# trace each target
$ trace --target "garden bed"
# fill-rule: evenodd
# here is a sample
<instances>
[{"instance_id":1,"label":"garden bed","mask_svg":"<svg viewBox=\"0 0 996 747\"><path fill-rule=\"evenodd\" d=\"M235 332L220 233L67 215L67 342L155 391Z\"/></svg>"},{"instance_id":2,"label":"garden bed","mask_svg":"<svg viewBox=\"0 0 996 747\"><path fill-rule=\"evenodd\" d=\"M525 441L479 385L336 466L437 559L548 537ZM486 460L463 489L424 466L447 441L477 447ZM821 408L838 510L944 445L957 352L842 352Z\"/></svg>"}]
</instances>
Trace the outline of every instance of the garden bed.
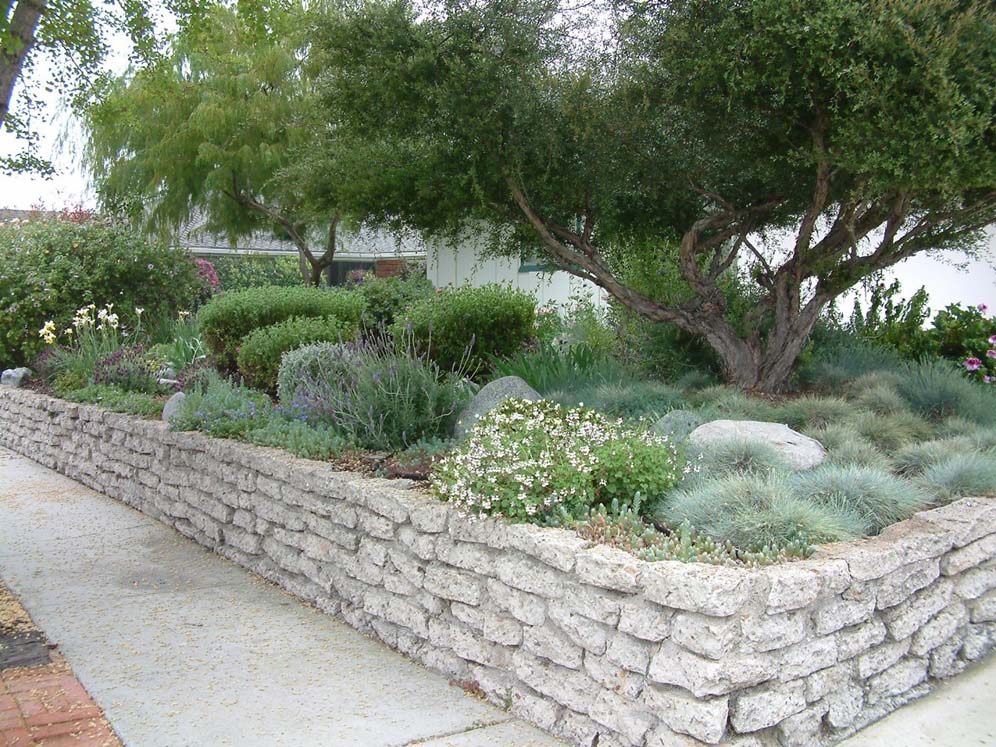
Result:
<instances>
[{"instance_id":1,"label":"garden bed","mask_svg":"<svg viewBox=\"0 0 996 747\"><path fill-rule=\"evenodd\" d=\"M575 744L624 745L810 745L838 740L926 692L941 678L955 675L990 651L996 638L996 499L965 498L892 526L873 539L821 547L811 559L756 568L642 561L617 549L592 545L571 532L467 517L411 488L411 482L368 478L270 449L166 429L165 425L17 389L0 389L0 443L142 511L434 669L484 692L489 699Z\"/></svg>"}]
</instances>

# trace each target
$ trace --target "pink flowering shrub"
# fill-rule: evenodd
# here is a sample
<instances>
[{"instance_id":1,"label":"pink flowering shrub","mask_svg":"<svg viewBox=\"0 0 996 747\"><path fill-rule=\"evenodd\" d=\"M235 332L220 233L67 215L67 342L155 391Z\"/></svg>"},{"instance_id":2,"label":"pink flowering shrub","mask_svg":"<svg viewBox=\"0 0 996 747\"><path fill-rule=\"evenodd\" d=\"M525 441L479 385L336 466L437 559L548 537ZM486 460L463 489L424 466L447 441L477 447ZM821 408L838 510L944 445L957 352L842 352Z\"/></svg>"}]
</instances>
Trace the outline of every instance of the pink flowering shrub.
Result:
<instances>
[{"instance_id":1,"label":"pink flowering shrub","mask_svg":"<svg viewBox=\"0 0 996 747\"><path fill-rule=\"evenodd\" d=\"M214 266L210 261L199 258L195 258L195 262L197 270L197 274L204 284L205 294L209 296L217 292L221 286L220 280Z\"/></svg>"},{"instance_id":2,"label":"pink flowering shrub","mask_svg":"<svg viewBox=\"0 0 996 747\"><path fill-rule=\"evenodd\" d=\"M975 306L965 308L959 305L952 305L937 314L930 334L934 339L937 353L946 358L959 362L967 374L986 383L996 383L996 319L988 315L987 304L981 303Z\"/></svg>"}]
</instances>

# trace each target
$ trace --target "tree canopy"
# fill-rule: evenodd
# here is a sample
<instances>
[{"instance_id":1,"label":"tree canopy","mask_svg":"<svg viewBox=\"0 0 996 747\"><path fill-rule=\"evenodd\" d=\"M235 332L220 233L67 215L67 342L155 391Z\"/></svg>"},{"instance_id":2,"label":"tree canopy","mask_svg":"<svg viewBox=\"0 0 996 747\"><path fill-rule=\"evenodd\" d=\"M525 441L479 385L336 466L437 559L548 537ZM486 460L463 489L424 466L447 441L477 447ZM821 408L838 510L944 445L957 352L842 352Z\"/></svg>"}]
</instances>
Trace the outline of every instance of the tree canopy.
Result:
<instances>
[{"instance_id":1,"label":"tree canopy","mask_svg":"<svg viewBox=\"0 0 996 747\"><path fill-rule=\"evenodd\" d=\"M43 115L46 93L56 91L79 111L101 87L104 62L108 56L110 40L116 33L130 39L132 59L148 59L159 52L156 15L167 15L181 25L198 17L198 3L188 0L169 0L153 3L136 0L116 0L100 3L89 0L8 0L0 17L0 127L26 144L20 155L0 160L0 169L7 171L32 171L51 173L51 165L36 150L37 132L32 121ZM41 60L48 61L44 71L39 70Z\"/></svg>"},{"instance_id":2,"label":"tree canopy","mask_svg":"<svg viewBox=\"0 0 996 747\"><path fill-rule=\"evenodd\" d=\"M996 8L979 0L627 0L592 5L540 0L410 2L373 0L327 14L314 35L311 54L324 104L323 132L335 134L307 165L325 179L327 199L383 221L441 233L483 219L511 252L523 241L539 243L559 267L596 283L636 314L701 336L716 350L731 380L747 388L781 388L824 307L855 283L919 252L950 247L970 251L996 217ZM685 288L677 300L655 297L625 281L620 267L633 260L677 272ZM723 292L723 278L733 271L747 274L759 295L748 319L733 320Z\"/></svg>"},{"instance_id":3,"label":"tree canopy","mask_svg":"<svg viewBox=\"0 0 996 747\"><path fill-rule=\"evenodd\" d=\"M311 71L306 64L306 3L288 2L241 2L233 6L219 3L201 9L201 22L183 27L170 41L168 53L112 82L99 103L88 111L89 142L87 156L104 205L126 211L153 231L170 234L194 216L204 215L207 230L235 239L260 230L273 231L298 246L306 279L316 284L334 255L339 214L323 200L322 209L315 209L314 191L300 188L297 163L306 162L321 132Z\"/></svg>"}]
</instances>

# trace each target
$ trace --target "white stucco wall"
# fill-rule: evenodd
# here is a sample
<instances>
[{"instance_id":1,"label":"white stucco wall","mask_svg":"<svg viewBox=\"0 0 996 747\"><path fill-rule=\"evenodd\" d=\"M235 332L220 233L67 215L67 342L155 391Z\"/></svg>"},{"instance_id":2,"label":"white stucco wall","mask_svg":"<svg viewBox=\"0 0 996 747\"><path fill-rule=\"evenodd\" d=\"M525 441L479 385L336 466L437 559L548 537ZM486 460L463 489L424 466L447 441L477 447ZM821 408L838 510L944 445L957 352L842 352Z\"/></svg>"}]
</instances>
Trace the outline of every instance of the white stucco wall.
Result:
<instances>
[{"instance_id":1,"label":"white stucco wall","mask_svg":"<svg viewBox=\"0 0 996 747\"><path fill-rule=\"evenodd\" d=\"M604 305L604 293L595 285L562 271L550 272L522 271L518 259L502 258L480 258L478 246L470 239L456 245L442 242L430 242L427 246L427 275L437 288L467 284L478 286L490 283L506 284L534 295L540 305L553 302L562 306L573 297L583 296L600 306Z\"/></svg>"}]
</instances>

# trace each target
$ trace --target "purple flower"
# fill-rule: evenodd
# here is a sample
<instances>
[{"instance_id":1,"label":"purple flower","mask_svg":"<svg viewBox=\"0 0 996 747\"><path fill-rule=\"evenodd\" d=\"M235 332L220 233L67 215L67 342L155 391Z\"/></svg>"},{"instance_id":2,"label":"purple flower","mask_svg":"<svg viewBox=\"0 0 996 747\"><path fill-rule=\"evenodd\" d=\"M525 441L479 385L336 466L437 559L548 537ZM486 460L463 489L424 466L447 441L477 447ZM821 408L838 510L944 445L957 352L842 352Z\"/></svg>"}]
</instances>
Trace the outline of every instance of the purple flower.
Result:
<instances>
[{"instance_id":1,"label":"purple flower","mask_svg":"<svg viewBox=\"0 0 996 747\"><path fill-rule=\"evenodd\" d=\"M988 306L984 303L981 303L976 306L977 310L984 313L988 310Z\"/></svg>"},{"instance_id":2,"label":"purple flower","mask_svg":"<svg viewBox=\"0 0 996 747\"><path fill-rule=\"evenodd\" d=\"M977 371L981 368L982 362L979 358L972 357L965 360L963 364L968 371Z\"/></svg>"},{"instance_id":3,"label":"purple flower","mask_svg":"<svg viewBox=\"0 0 996 747\"><path fill-rule=\"evenodd\" d=\"M996 358L996 349L991 349L986 351L986 357L991 358Z\"/></svg>"},{"instance_id":4,"label":"purple flower","mask_svg":"<svg viewBox=\"0 0 996 747\"><path fill-rule=\"evenodd\" d=\"M996 335L992 335L989 339L988 342L993 345L996 345Z\"/></svg>"},{"instance_id":5,"label":"purple flower","mask_svg":"<svg viewBox=\"0 0 996 747\"><path fill-rule=\"evenodd\" d=\"M984 383L992 383L996 381L996 377L991 376L986 374L983 378Z\"/></svg>"}]
</instances>

